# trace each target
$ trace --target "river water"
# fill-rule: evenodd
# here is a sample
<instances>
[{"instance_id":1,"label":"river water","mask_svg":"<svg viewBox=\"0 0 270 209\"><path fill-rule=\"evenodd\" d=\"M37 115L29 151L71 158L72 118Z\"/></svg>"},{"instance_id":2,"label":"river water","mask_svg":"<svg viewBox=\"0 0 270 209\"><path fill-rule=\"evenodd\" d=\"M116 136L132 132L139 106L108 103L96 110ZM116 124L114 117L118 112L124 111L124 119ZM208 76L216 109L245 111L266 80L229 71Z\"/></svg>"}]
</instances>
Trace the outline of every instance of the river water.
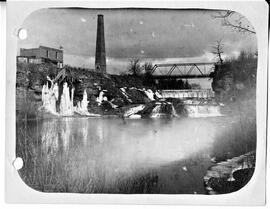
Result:
<instances>
[{"instance_id":1,"label":"river water","mask_svg":"<svg viewBox=\"0 0 270 209\"><path fill-rule=\"evenodd\" d=\"M124 120L116 118L67 118L22 122L17 124L17 144L16 150L17 156L23 158L24 166L19 173L23 180L31 187L40 191L51 192L109 193L163 193L186 194L205 194L203 179L207 169L212 165L214 157L222 159L239 155L254 148L254 144L250 138L251 134L248 132L255 128L254 121L245 120L244 125L240 117L224 117L196 118L189 118Z\"/></svg>"}]
</instances>

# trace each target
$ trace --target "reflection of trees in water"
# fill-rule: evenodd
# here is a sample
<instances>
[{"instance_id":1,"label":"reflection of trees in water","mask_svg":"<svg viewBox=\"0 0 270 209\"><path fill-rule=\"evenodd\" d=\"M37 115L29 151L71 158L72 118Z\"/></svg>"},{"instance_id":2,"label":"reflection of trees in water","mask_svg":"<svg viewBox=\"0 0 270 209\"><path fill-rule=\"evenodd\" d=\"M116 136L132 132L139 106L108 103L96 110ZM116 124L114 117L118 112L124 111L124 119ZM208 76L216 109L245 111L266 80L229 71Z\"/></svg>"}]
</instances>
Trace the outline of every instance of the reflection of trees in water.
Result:
<instances>
[{"instance_id":1,"label":"reflection of trees in water","mask_svg":"<svg viewBox=\"0 0 270 209\"><path fill-rule=\"evenodd\" d=\"M59 139L59 131L58 122L57 120L53 120L51 121L45 121L42 123L41 124L40 132L41 140L41 148L45 155L46 153L47 157L49 157L53 156L58 152L59 148L59 143L60 145L62 144L61 141L57 140Z\"/></svg>"},{"instance_id":2,"label":"reflection of trees in water","mask_svg":"<svg viewBox=\"0 0 270 209\"><path fill-rule=\"evenodd\" d=\"M99 125L97 127L97 138L100 143L102 143L104 140L104 134L103 125L103 121L101 120L97 121L99 122Z\"/></svg>"},{"instance_id":3,"label":"reflection of trees in water","mask_svg":"<svg viewBox=\"0 0 270 209\"><path fill-rule=\"evenodd\" d=\"M61 152L63 154L69 152L70 146L75 147L81 144L85 146L87 145L88 133L88 120L81 120L79 125L76 126L76 121L72 120L72 118L65 118L61 120L55 120L45 121L41 123L40 133L41 143L41 147L44 153L46 153L49 155L55 156L57 152Z\"/></svg>"},{"instance_id":4,"label":"reflection of trees in water","mask_svg":"<svg viewBox=\"0 0 270 209\"><path fill-rule=\"evenodd\" d=\"M24 168L20 170L20 174L24 180L29 186L41 191L58 192L78 192L97 193L109 191L122 191L131 192L130 188L123 186L128 185L137 189L142 187L132 185L139 181L148 181L147 178L141 177L145 174L136 174L136 176L130 177L131 173L136 173L137 167L131 165L131 157L138 154L136 149L130 150L130 159L124 159L121 153L129 142L125 134L116 139L115 126L113 124L104 129L102 120L93 121L83 120L72 120L66 118L62 120L43 121L37 126L31 124L32 129L26 132L30 134L27 138L27 143L32 145L27 147L29 154L24 156L17 152L18 156L22 156L24 161ZM17 139L19 141L26 137L18 136ZM36 144L33 143L36 137L39 142ZM116 185L115 190L112 190L112 185ZM24 146L18 147L18 149L23 150ZM118 145L124 142L123 146ZM111 140L110 136L115 139ZM116 151L108 151L112 149ZM125 175L125 180L122 176Z\"/></svg>"},{"instance_id":5,"label":"reflection of trees in water","mask_svg":"<svg viewBox=\"0 0 270 209\"><path fill-rule=\"evenodd\" d=\"M76 122L70 118L65 118L61 120L55 120L43 121L35 124L31 123L27 126L30 129L25 132L21 131L17 131L17 141L16 154L23 158L24 166L19 173L28 185L40 191L70 191L75 190L76 185L73 180L85 182L80 176L75 180L76 176L73 171L78 167L81 169L78 173L83 172L87 173L87 169L94 171L93 166L96 164L92 161L89 161L86 166L82 163L77 163L83 161L88 162L86 159L83 159L85 151L79 149L85 147L87 143L88 132L87 127L87 120L81 120L79 125L75 125ZM25 128L18 125L16 130L21 130Z\"/></svg>"},{"instance_id":6,"label":"reflection of trees in water","mask_svg":"<svg viewBox=\"0 0 270 209\"><path fill-rule=\"evenodd\" d=\"M48 121L44 121L41 125L40 133L41 141L41 147L44 153L46 153L48 157L51 156L55 157L56 155L59 151L62 153L66 153L68 152L70 140L72 140L71 129L70 131L71 127L70 124L68 120L64 120L60 122L59 120L52 120Z\"/></svg>"},{"instance_id":7,"label":"reflection of trees in water","mask_svg":"<svg viewBox=\"0 0 270 209\"><path fill-rule=\"evenodd\" d=\"M23 136L23 131L17 137L18 142L22 141L22 146L18 146L17 156L22 156L26 166L19 172L27 184L41 191L100 193L104 192L121 193L156 193L164 191L173 192L167 181L176 182L181 185L188 185L192 189L199 186L203 175L210 161L211 150L214 143L214 152L218 153L223 150L233 150L235 137L230 135L233 129L222 119L191 119L152 121L129 121L123 126L120 120L110 120L65 118L61 120L44 121L31 125L31 130L27 130L28 137ZM187 171L183 171L181 167L162 169L162 176L157 170L164 165L168 165L173 162L182 160L183 167L187 167ZM224 132L228 134L222 137L234 138L228 145L228 140L221 139L213 140L220 131L220 137ZM186 192L185 188L176 187L178 192ZM28 155L21 155L26 150ZM25 138L27 146L23 145ZM226 119L232 122L232 118ZM222 129L223 124L227 127ZM244 144L239 142L239 146ZM197 157L197 152L201 152Z\"/></svg>"},{"instance_id":8,"label":"reflection of trees in water","mask_svg":"<svg viewBox=\"0 0 270 209\"><path fill-rule=\"evenodd\" d=\"M84 147L85 146L87 146L88 130L87 127L87 121L88 120L84 119L82 121L80 132L81 130L81 135Z\"/></svg>"}]
</instances>

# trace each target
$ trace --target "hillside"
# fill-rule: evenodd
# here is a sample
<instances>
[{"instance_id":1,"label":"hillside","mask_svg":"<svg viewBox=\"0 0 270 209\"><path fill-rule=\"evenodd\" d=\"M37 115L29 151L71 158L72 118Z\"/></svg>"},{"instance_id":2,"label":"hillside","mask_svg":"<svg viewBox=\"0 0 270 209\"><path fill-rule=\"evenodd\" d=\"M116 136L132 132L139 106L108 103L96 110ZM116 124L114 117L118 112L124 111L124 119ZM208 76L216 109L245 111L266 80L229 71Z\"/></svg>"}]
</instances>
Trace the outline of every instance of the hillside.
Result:
<instances>
[{"instance_id":1,"label":"hillside","mask_svg":"<svg viewBox=\"0 0 270 209\"><path fill-rule=\"evenodd\" d=\"M145 103L150 101L148 97L142 92L137 89L148 88L148 86L143 83L143 78L139 76L125 75L115 75L101 74L87 69L68 67L66 67L64 78L59 79L58 83L60 88L60 95L62 91L61 87L64 82L67 82L69 86L75 88L74 95L74 105L76 105L78 101L81 101L83 96L83 91L86 90L89 102L88 108L90 112L104 115L118 114L122 107L129 105ZM17 118L34 118L39 115L38 108L42 105L41 94L43 85L47 83L47 75L52 79L56 77L60 70L56 66L49 64L37 64L17 63L17 70L16 93L16 104ZM96 100L102 90L103 91L109 102L104 102L99 106ZM126 88L126 92L129 96L129 98L126 97L121 90L121 88ZM112 103L118 107L117 109L112 108Z\"/></svg>"}]
</instances>

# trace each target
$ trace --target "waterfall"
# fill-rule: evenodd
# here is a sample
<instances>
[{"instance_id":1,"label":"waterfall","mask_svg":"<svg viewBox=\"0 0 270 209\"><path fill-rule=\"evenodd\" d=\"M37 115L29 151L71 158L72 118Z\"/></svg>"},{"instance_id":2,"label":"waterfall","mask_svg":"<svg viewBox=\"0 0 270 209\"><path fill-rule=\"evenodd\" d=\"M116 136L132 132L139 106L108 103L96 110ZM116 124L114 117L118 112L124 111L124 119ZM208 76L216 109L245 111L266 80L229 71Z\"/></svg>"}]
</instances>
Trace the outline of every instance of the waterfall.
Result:
<instances>
[{"instance_id":1,"label":"waterfall","mask_svg":"<svg viewBox=\"0 0 270 209\"><path fill-rule=\"evenodd\" d=\"M151 115L150 113L150 118L160 118L162 114L161 113L161 105L159 102L153 109Z\"/></svg>"},{"instance_id":2,"label":"waterfall","mask_svg":"<svg viewBox=\"0 0 270 209\"><path fill-rule=\"evenodd\" d=\"M178 115L173 105L174 104L171 105L172 109L172 116L177 117L178 117Z\"/></svg>"},{"instance_id":3,"label":"waterfall","mask_svg":"<svg viewBox=\"0 0 270 209\"><path fill-rule=\"evenodd\" d=\"M154 95L155 95L151 89L145 90L144 88L143 91L151 101L155 101Z\"/></svg>"},{"instance_id":4,"label":"waterfall","mask_svg":"<svg viewBox=\"0 0 270 209\"><path fill-rule=\"evenodd\" d=\"M88 115L89 117L90 113L88 111L88 106L89 100L88 102L87 94L86 90L84 90L83 97L82 101L78 101L77 105L74 109L74 113L75 112L81 115Z\"/></svg>"},{"instance_id":5,"label":"waterfall","mask_svg":"<svg viewBox=\"0 0 270 209\"><path fill-rule=\"evenodd\" d=\"M96 101L98 104L99 107L101 105L103 101L105 101L110 104L112 108L117 109L115 108L119 107L111 102L114 100L108 101L108 99L105 95L104 97L104 91L108 91L106 90L104 90L100 92L98 98L97 96Z\"/></svg>"},{"instance_id":6,"label":"waterfall","mask_svg":"<svg viewBox=\"0 0 270 209\"><path fill-rule=\"evenodd\" d=\"M83 99L81 102L81 106L83 110L88 111L88 109L87 109L89 101L87 99L87 94L86 90L84 90Z\"/></svg>"},{"instance_id":7,"label":"waterfall","mask_svg":"<svg viewBox=\"0 0 270 209\"><path fill-rule=\"evenodd\" d=\"M74 92L74 88L71 89L71 96L70 93L70 89L67 84L66 81L63 85L63 92L61 96L60 105L59 104L60 109L59 113L57 112L56 107L56 101L58 100L59 94L59 88L57 83L55 83L48 77L47 79L51 82L51 86L50 89L47 81L46 85L43 85L42 92L42 106L38 109L41 110L45 110L45 112L51 113L51 114L59 116L70 116L74 115L75 112L79 114L79 115L92 116L101 116L97 114L92 114L88 112L88 104L89 102L87 98L87 94L86 90L84 90L83 97L82 101L79 101L75 107L73 106ZM104 92L100 94L101 101L107 100L106 99L106 97L103 97Z\"/></svg>"},{"instance_id":8,"label":"waterfall","mask_svg":"<svg viewBox=\"0 0 270 209\"><path fill-rule=\"evenodd\" d=\"M161 99L162 97L162 95L157 91L156 90L155 95L158 99Z\"/></svg>"},{"instance_id":9,"label":"waterfall","mask_svg":"<svg viewBox=\"0 0 270 209\"><path fill-rule=\"evenodd\" d=\"M102 104L102 101L107 101L108 100L106 96L104 96L104 91L102 91L98 94L100 95L96 98L96 100L99 106Z\"/></svg>"},{"instance_id":10,"label":"waterfall","mask_svg":"<svg viewBox=\"0 0 270 209\"><path fill-rule=\"evenodd\" d=\"M165 118L170 117L178 117L178 116L174 107L172 103L170 102L157 102L155 107L152 110L151 115L150 113L150 118L158 118L167 117Z\"/></svg>"},{"instance_id":11,"label":"waterfall","mask_svg":"<svg viewBox=\"0 0 270 209\"><path fill-rule=\"evenodd\" d=\"M71 97L70 98L70 93L69 86L68 88L66 81L63 85L63 92L61 96L60 107L60 115L63 116L69 116L73 115L74 111L73 105L74 89L73 87L71 93Z\"/></svg>"},{"instance_id":12,"label":"waterfall","mask_svg":"<svg viewBox=\"0 0 270 209\"><path fill-rule=\"evenodd\" d=\"M193 89L189 90L162 90L161 93L162 98L177 98L181 99L186 98L213 98L215 97L215 93L213 90L209 89Z\"/></svg>"},{"instance_id":13,"label":"waterfall","mask_svg":"<svg viewBox=\"0 0 270 209\"><path fill-rule=\"evenodd\" d=\"M50 113L54 115L58 115L57 111L56 110L56 102L58 99L58 87L57 83L55 84L52 83L50 89L47 81L46 85L43 85L42 92L42 107L40 107L46 111L44 112L46 112Z\"/></svg>"}]
</instances>

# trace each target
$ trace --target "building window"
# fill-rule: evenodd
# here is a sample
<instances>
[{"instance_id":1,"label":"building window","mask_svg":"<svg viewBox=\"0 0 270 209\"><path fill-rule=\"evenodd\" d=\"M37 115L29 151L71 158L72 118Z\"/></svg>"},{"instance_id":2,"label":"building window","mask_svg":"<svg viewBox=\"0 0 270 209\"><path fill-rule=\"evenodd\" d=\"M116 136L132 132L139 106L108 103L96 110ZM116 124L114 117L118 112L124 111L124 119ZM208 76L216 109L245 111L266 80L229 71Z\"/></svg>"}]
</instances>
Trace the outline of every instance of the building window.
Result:
<instances>
[{"instance_id":1,"label":"building window","mask_svg":"<svg viewBox=\"0 0 270 209\"><path fill-rule=\"evenodd\" d=\"M50 51L46 50L46 57L49 57L49 52Z\"/></svg>"},{"instance_id":2,"label":"building window","mask_svg":"<svg viewBox=\"0 0 270 209\"><path fill-rule=\"evenodd\" d=\"M58 59L58 52L56 52L56 59Z\"/></svg>"}]
</instances>

